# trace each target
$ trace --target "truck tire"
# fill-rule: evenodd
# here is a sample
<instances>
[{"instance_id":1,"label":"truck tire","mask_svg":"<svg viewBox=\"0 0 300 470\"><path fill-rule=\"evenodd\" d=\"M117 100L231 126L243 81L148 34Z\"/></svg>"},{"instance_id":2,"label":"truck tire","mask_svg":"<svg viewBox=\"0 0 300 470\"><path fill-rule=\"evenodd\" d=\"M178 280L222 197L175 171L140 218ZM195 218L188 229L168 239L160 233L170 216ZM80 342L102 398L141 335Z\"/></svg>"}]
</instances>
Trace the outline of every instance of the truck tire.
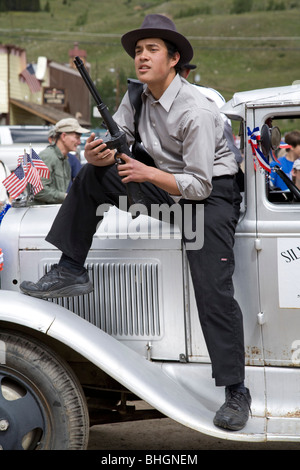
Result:
<instances>
[{"instance_id":1,"label":"truck tire","mask_svg":"<svg viewBox=\"0 0 300 470\"><path fill-rule=\"evenodd\" d=\"M87 448L89 433L89 418L85 398L79 382L67 363L48 347L41 342L29 336L9 331L0 331L0 449L7 450L83 450Z\"/></svg>"}]
</instances>

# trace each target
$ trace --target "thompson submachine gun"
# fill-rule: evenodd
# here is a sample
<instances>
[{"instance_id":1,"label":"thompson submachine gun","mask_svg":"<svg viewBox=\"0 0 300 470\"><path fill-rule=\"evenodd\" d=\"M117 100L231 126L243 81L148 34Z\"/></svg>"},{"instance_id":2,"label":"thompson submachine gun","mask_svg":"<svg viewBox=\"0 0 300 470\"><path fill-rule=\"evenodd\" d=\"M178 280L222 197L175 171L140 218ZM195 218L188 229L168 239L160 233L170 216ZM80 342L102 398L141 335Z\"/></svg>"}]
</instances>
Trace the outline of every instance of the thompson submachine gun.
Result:
<instances>
[{"instance_id":1,"label":"thompson submachine gun","mask_svg":"<svg viewBox=\"0 0 300 470\"><path fill-rule=\"evenodd\" d=\"M108 110L107 106L103 102L82 61L77 55L74 60L75 65L82 77L96 103L97 108L101 115L110 135L103 139L109 149L115 149L119 153L123 153L133 158L135 157L131 152L127 143L125 132L121 131ZM129 205L136 204L143 204L146 208L147 206L144 195L141 191L139 183L133 182L126 183ZM122 163L122 159L118 159L117 162Z\"/></svg>"}]
</instances>

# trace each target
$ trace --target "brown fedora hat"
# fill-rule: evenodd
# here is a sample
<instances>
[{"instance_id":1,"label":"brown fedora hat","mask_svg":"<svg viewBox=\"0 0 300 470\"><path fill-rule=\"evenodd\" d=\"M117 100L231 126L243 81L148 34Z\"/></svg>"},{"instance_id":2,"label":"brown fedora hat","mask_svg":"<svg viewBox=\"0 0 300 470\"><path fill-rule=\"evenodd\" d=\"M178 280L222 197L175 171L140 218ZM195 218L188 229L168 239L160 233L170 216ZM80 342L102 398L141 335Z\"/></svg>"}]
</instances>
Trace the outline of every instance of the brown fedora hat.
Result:
<instances>
[{"instance_id":1,"label":"brown fedora hat","mask_svg":"<svg viewBox=\"0 0 300 470\"><path fill-rule=\"evenodd\" d=\"M193 56L193 49L189 41L184 36L177 32L175 25L169 18L163 15L155 14L148 14L145 18L140 29L130 31L122 36L121 41L126 52L133 58L135 57L135 47L138 40L148 38L157 38L169 41L176 46L180 55L180 59L178 63L181 64L190 62Z\"/></svg>"}]
</instances>

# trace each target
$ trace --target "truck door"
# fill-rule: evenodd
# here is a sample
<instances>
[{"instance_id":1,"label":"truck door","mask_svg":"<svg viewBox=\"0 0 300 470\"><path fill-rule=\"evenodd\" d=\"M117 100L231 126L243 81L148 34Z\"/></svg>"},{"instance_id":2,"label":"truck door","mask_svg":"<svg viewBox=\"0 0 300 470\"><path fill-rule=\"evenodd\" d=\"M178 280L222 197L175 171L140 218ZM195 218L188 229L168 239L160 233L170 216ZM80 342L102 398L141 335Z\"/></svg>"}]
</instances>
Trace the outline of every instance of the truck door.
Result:
<instances>
[{"instance_id":1,"label":"truck door","mask_svg":"<svg viewBox=\"0 0 300 470\"><path fill-rule=\"evenodd\" d=\"M258 269L261 310L261 318L263 325L263 343L264 365L269 366L298 366L300 361L300 318L300 202L294 200L291 196L291 192L278 190L271 187L268 172L257 165L256 172L257 228ZM270 108L262 108L255 111L255 127L261 128L268 118L272 118L272 126L285 127L292 125L294 129L300 129L300 111L299 106L293 106ZM280 148L277 157L285 152L285 148Z\"/></svg>"}]
</instances>

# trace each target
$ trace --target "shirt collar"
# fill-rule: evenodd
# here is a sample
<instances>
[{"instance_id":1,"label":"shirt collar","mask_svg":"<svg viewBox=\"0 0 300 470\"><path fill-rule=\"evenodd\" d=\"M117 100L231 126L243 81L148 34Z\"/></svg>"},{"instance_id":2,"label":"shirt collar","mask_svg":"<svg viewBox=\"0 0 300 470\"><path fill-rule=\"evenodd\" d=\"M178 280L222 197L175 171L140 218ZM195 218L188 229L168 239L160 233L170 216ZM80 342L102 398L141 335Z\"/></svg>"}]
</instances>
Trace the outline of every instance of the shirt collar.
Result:
<instances>
[{"instance_id":1,"label":"shirt collar","mask_svg":"<svg viewBox=\"0 0 300 470\"><path fill-rule=\"evenodd\" d=\"M62 153L58 146L56 145L53 146L56 154L59 159L64 160L66 158Z\"/></svg>"},{"instance_id":2,"label":"shirt collar","mask_svg":"<svg viewBox=\"0 0 300 470\"><path fill-rule=\"evenodd\" d=\"M179 74L176 74L176 75L168 87L160 98L159 100L155 100L151 94L150 91L146 85L146 87L144 91L145 95L152 98L153 101L159 102L164 109L168 112L172 106L173 102L177 95L182 85L181 78Z\"/></svg>"}]
</instances>

